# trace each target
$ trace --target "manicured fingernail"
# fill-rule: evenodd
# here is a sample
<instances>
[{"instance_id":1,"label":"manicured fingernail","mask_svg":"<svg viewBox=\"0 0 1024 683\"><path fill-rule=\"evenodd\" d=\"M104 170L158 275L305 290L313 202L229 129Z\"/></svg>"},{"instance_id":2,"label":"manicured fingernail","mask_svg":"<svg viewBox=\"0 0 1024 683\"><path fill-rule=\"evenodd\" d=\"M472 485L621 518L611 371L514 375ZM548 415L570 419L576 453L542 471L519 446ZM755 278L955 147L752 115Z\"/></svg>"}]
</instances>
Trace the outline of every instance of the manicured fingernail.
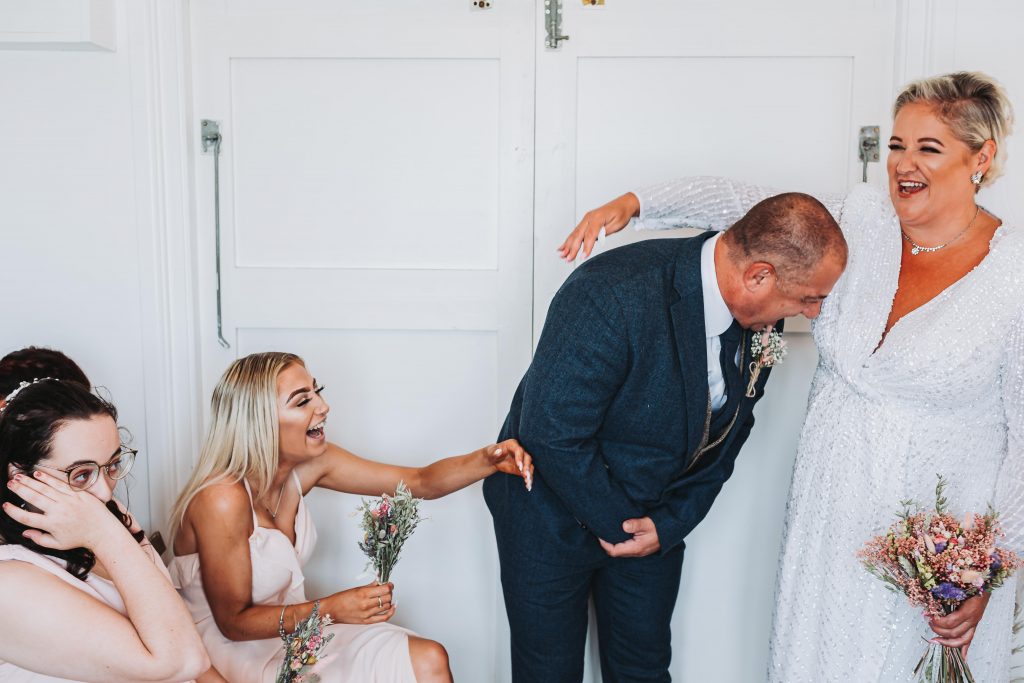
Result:
<instances>
[{"instance_id":1,"label":"manicured fingernail","mask_svg":"<svg viewBox=\"0 0 1024 683\"><path fill-rule=\"evenodd\" d=\"M498 455L502 453L502 449L500 448L496 448L494 452L495 455Z\"/></svg>"},{"instance_id":2,"label":"manicured fingernail","mask_svg":"<svg viewBox=\"0 0 1024 683\"><path fill-rule=\"evenodd\" d=\"M42 473L38 470L33 472L33 476L38 479L42 479Z\"/></svg>"}]
</instances>

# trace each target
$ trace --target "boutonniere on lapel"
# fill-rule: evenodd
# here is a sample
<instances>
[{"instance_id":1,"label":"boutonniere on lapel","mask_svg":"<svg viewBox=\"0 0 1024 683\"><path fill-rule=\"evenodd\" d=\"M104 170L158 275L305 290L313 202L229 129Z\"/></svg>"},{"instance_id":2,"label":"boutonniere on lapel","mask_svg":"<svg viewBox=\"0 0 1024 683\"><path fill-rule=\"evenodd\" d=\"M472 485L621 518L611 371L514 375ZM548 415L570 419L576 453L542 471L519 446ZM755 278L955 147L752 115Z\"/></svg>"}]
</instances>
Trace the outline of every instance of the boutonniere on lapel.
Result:
<instances>
[{"instance_id":1,"label":"boutonniere on lapel","mask_svg":"<svg viewBox=\"0 0 1024 683\"><path fill-rule=\"evenodd\" d=\"M774 330L772 326L767 326L764 330L753 335L751 343L751 356L754 360L750 364L750 377L745 397L751 398L755 397L755 385L763 368L771 367L781 363L787 354L787 345L780 332Z\"/></svg>"}]
</instances>

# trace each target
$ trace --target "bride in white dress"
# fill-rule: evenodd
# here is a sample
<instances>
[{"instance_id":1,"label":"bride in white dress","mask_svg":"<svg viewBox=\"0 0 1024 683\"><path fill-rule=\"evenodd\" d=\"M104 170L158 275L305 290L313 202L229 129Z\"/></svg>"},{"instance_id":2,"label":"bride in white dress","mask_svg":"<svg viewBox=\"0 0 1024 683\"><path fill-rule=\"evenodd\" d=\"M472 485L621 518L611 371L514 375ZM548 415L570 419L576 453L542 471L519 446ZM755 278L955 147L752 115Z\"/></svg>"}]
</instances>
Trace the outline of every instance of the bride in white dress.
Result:
<instances>
[{"instance_id":1,"label":"bride in white dress","mask_svg":"<svg viewBox=\"0 0 1024 683\"><path fill-rule=\"evenodd\" d=\"M786 516L768 678L779 683L846 681L889 683L912 680L912 671L931 637L946 645L970 648L969 663L978 682L1009 682L1014 600L1012 586L967 602L957 612L933 624L863 569L854 554L868 538L888 526L901 499L931 502L938 473L950 480L949 498L955 510L983 512L990 502L1002 513L1006 548L1024 551L1024 230L1002 225L1000 220L975 204L975 190L992 182L1001 170L1004 140L1012 124L1012 110L1003 90L985 75L959 73L913 83L898 97L888 160L889 194L862 184L845 197L821 198L842 226L850 250L847 268L812 328L819 356L799 445ZM587 214L561 248L563 257L572 259L582 245L588 255L601 228L614 233L635 217L639 230L686 226L723 231L752 205L777 191L716 178L697 177L662 184L626 195Z\"/></svg>"}]
</instances>

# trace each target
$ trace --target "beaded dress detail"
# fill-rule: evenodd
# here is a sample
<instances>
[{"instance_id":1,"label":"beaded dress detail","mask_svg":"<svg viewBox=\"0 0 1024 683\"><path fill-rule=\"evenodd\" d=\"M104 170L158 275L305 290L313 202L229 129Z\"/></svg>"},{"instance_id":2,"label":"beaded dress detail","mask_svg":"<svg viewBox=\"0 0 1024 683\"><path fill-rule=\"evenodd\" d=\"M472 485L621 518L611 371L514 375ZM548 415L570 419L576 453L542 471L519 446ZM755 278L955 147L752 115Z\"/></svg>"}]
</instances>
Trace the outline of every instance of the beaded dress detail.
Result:
<instances>
[{"instance_id":1,"label":"beaded dress detail","mask_svg":"<svg viewBox=\"0 0 1024 683\"><path fill-rule=\"evenodd\" d=\"M891 524L900 499L932 502L937 473L948 478L950 506L960 512L983 512L994 502L1007 535L1002 544L1018 553L1024 550L1024 266L1024 232L998 227L984 260L960 280L897 322L879 346L898 284L902 246L900 227L888 197L876 188L861 184L847 196L820 198L840 224L849 246L848 265L812 328L819 355L798 448L787 508L767 680L780 683L824 682L892 683L912 680L911 673L932 634L920 612L865 571L854 555L865 541ZM638 190L642 211L635 223L639 230L682 226L723 231L757 202L779 191L711 177L694 177ZM1014 588L1011 584L994 592L967 657L977 681L1010 681Z\"/></svg>"}]
</instances>

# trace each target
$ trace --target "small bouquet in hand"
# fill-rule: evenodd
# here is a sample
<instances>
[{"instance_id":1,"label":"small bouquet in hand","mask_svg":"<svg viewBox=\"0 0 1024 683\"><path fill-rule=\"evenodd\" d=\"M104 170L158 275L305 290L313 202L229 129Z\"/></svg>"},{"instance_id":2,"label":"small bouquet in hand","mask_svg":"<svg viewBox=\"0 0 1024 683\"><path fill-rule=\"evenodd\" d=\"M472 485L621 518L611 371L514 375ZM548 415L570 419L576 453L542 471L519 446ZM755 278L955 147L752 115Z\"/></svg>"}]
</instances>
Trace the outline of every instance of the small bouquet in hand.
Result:
<instances>
[{"instance_id":1,"label":"small bouquet in hand","mask_svg":"<svg viewBox=\"0 0 1024 683\"><path fill-rule=\"evenodd\" d=\"M319 659L322 652L335 634L331 633L324 635L323 629L334 622L329 615L319 616L319 601L316 601L311 614L296 625L295 631L290 634L285 633L283 625L284 612L282 609L282 621L279 625L279 632L284 643L285 657L274 683L318 683L321 677L310 671Z\"/></svg>"},{"instance_id":2,"label":"small bouquet in hand","mask_svg":"<svg viewBox=\"0 0 1024 683\"><path fill-rule=\"evenodd\" d=\"M364 500L357 512L361 513L361 527L364 532L363 540L359 543L359 547L369 558L368 567L372 566L378 583L383 584L388 582L404 545L421 520L418 508L420 500L415 498L403 482L399 482L394 495L390 496L385 494L378 499L371 501Z\"/></svg>"},{"instance_id":3,"label":"small bouquet in hand","mask_svg":"<svg viewBox=\"0 0 1024 683\"><path fill-rule=\"evenodd\" d=\"M886 583L891 590L906 595L913 606L924 608L926 617L936 618L951 614L966 600L1000 587L1022 564L1014 553L995 547L996 539L1002 536L996 512L990 507L986 515L972 514L959 521L947 512L947 502L944 496L945 480L940 476L936 491L935 510L923 511L911 501L902 501L904 510L886 534L872 538L858 554L867 570ZM974 679L959 648L930 644L914 671L917 680L927 683L974 683Z\"/></svg>"}]
</instances>

